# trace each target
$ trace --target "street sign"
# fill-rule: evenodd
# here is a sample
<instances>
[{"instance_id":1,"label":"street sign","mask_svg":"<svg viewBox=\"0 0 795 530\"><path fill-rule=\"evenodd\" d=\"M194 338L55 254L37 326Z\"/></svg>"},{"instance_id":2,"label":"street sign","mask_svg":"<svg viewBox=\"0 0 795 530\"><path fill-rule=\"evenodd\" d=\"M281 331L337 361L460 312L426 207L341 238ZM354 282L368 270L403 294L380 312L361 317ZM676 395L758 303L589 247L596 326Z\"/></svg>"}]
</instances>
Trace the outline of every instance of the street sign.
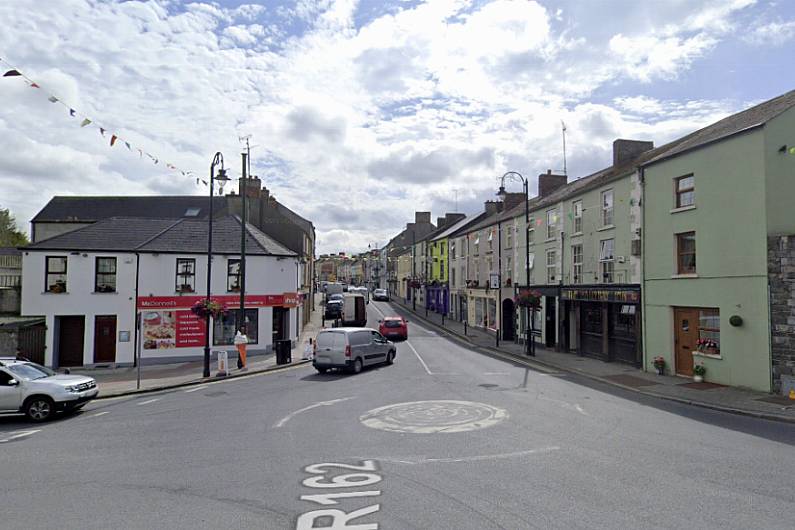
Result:
<instances>
[{"instance_id":1,"label":"street sign","mask_svg":"<svg viewBox=\"0 0 795 530\"><path fill-rule=\"evenodd\" d=\"M499 273L490 273L489 282L489 287L492 289L497 289L500 287L499 282Z\"/></svg>"}]
</instances>

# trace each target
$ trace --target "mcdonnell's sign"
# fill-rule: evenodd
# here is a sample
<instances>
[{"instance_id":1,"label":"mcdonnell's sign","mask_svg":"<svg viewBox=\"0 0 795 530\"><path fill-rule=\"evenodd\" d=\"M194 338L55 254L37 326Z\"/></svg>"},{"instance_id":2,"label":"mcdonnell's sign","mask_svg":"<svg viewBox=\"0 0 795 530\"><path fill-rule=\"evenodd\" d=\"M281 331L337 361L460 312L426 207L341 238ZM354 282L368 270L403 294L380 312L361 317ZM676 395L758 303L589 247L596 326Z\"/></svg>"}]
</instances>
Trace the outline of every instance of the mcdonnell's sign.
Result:
<instances>
[{"instance_id":1,"label":"mcdonnell's sign","mask_svg":"<svg viewBox=\"0 0 795 530\"><path fill-rule=\"evenodd\" d=\"M636 289L616 289L594 288L561 288L561 298L565 300L591 301L625 303L639 303L640 299L640 292Z\"/></svg>"}]
</instances>

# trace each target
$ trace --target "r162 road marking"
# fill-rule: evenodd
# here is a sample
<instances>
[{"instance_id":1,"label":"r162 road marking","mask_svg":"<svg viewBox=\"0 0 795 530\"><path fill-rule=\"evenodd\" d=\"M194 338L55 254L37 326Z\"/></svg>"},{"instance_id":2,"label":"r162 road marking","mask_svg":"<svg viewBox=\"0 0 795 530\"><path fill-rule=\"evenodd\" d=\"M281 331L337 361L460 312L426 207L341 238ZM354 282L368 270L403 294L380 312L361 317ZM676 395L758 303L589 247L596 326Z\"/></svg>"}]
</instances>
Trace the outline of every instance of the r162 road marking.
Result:
<instances>
[{"instance_id":1,"label":"r162 road marking","mask_svg":"<svg viewBox=\"0 0 795 530\"><path fill-rule=\"evenodd\" d=\"M353 488L369 486L380 482L383 478L376 473L377 468L374 460L365 460L359 464L329 463L312 464L306 467L304 471L315 476L309 477L303 480L303 485L310 488L331 489ZM296 530L308 530L318 528L322 528L334 530L378 530L378 523L350 524L349 522L364 516L378 512L381 504L375 504L350 512L346 512L339 509L326 509L314 510L300 515L297 521ZM381 494L381 490L366 490L364 491L332 492L320 494L302 495L300 499L327 506L339 504L338 499L348 499L362 497L376 497ZM327 477L326 474L332 472L334 468L356 471L356 472ZM316 528L315 523L318 519L331 517L331 524Z\"/></svg>"}]
</instances>

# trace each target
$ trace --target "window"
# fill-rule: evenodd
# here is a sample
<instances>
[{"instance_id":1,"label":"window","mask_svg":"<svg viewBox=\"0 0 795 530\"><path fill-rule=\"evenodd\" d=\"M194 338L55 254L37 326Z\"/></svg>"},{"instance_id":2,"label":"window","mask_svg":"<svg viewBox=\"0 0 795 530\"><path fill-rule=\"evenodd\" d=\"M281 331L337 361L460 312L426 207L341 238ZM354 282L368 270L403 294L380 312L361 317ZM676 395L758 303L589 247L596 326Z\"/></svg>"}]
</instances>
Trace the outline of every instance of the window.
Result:
<instances>
[{"instance_id":1,"label":"window","mask_svg":"<svg viewBox=\"0 0 795 530\"><path fill-rule=\"evenodd\" d=\"M240 325L239 320L240 314L240 310L231 310L221 318L213 319L213 345L232 345L237 331ZM248 344L256 344L258 341L258 309L245 309L245 316L246 334L248 338Z\"/></svg>"},{"instance_id":2,"label":"window","mask_svg":"<svg viewBox=\"0 0 795 530\"><path fill-rule=\"evenodd\" d=\"M454 286L455 285L455 281L456 271L454 268L451 268L450 273L450 282L451 286Z\"/></svg>"},{"instance_id":3,"label":"window","mask_svg":"<svg viewBox=\"0 0 795 530\"><path fill-rule=\"evenodd\" d=\"M547 217L547 239L555 239L557 232L557 226L556 228L557 220L557 213L554 209L552 210L548 210L546 215Z\"/></svg>"},{"instance_id":4,"label":"window","mask_svg":"<svg viewBox=\"0 0 795 530\"><path fill-rule=\"evenodd\" d=\"M575 201L572 205L574 224L573 229L573 233L582 233L582 201Z\"/></svg>"},{"instance_id":5,"label":"window","mask_svg":"<svg viewBox=\"0 0 795 530\"><path fill-rule=\"evenodd\" d=\"M491 251L493 250L493 238L494 232L492 229L489 233L487 240L488 242L488 250Z\"/></svg>"},{"instance_id":6,"label":"window","mask_svg":"<svg viewBox=\"0 0 795 530\"><path fill-rule=\"evenodd\" d=\"M46 256L45 286L47 292L60 293L66 292L67 268L67 256Z\"/></svg>"},{"instance_id":7,"label":"window","mask_svg":"<svg viewBox=\"0 0 795 530\"><path fill-rule=\"evenodd\" d=\"M613 190L607 190L601 193L602 203L602 226L612 226L614 222L613 211Z\"/></svg>"},{"instance_id":8,"label":"window","mask_svg":"<svg viewBox=\"0 0 795 530\"><path fill-rule=\"evenodd\" d=\"M450 259L452 260L456 259L456 242L454 241L450 243L449 253L450 255Z\"/></svg>"},{"instance_id":9,"label":"window","mask_svg":"<svg viewBox=\"0 0 795 530\"><path fill-rule=\"evenodd\" d=\"M720 354L720 318L718 309L701 309L699 312L699 324L698 329L699 333L698 350L712 354Z\"/></svg>"},{"instance_id":10,"label":"window","mask_svg":"<svg viewBox=\"0 0 795 530\"><path fill-rule=\"evenodd\" d=\"M534 221L531 217L530 221L529 228L528 226L527 239L528 245L530 245L534 244L534 236L535 232L534 227Z\"/></svg>"},{"instance_id":11,"label":"window","mask_svg":"<svg viewBox=\"0 0 795 530\"><path fill-rule=\"evenodd\" d=\"M512 248L513 234L514 229L510 226L508 226L506 232L506 240L505 247L508 248Z\"/></svg>"},{"instance_id":12,"label":"window","mask_svg":"<svg viewBox=\"0 0 795 530\"><path fill-rule=\"evenodd\" d=\"M494 273L493 264L493 259L490 255L487 259L487 271L490 275L493 271Z\"/></svg>"},{"instance_id":13,"label":"window","mask_svg":"<svg viewBox=\"0 0 795 530\"><path fill-rule=\"evenodd\" d=\"M240 290L240 259L229 259L227 269L227 291L234 291L236 292Z\"/></svg>"},{"instance_id":14,"label":"window","mask_svg":"<svg viewBox=\"0 0 795 530\"><path fill-rule=\"evenodd\" d=\"M512 279L513 277L512 257L507 255L506 260L506 272L507 278Z\"/></svg>"},{"instance_id":15,"label":"window","mask_svg":"<svg viewBox=\"0 0 795 530\"><path fill-rule=\"evenodd\" d=\"M461 266L460 273L460 278L461 282L465 282L466 280L465 266Z\"/></svg>"},{"instance_id":16,"label":"window","mask_svg":"<svg viewBox=\"0 0 795 530\"><path fill-rule=\"evenodd\" d=\"M556 251L547 251L546 257L547 259L546 267L547 269L547 283L551 284L556 282Z\"/></svg>"},{"instance_id":17,"label":"window","mask_svg":"<svg viewBox=\"0 0 795 530\"><path fill-rule=\"evenodd\" d=\"M115 257L97 257L95 261L95 292L116 292L116 275L117 269L116 267L117 261Z\"/></svg>"},{"instance_id":18,"label":"window","mask_svg":"<svg viewBox=\"0 0 795 530\"><path fill-rule=\"evenodd\" d=\"M613 283L614 275L614 239L601 240L600 251L600 265L602 282L607 283Z\"/></svg>"},{"instance_id":19,"label":"window","mask_svg":"<svg viewBox=\"0 0 795 530\"><path fill-rule=\"evenodd\" d=\"M678 274L696 274L696 247L695 232L677 233L677 270Z\"/></svg>"},{"instance_id":20,"label":"window","mask_svg":"<svg viewBox=\"0 0 795 530\"><path fill-rule=\"evenodd\" d=\"M474 254L476 257L479 253L479 243L480 237L479 233L476 233L475 237L474 246Z\"/></svg>"},{"instance_id":21,"label":"window","mask_svg":"<svg viewBox=\"0 0 795 530\"><path fill-rule=\"evenodd\" d=\"M695 195L694 186L694 175L689 175L675 179L676 207L678 208L690 206L694 206L694 199Z\"/></svg>"},{"instance_id":22,"label":"window","mask_svg":"<svg viewBox=\"0 0 795 530\"><path fill-rule=\"evenodd\" d=\"M572 282L576 284L578 283L582 283L582 263L583 255L582 244L572 245L572 271L573 273Z\"/></svg>"},{"instance_id":23,"label":"window","mask_svg":"<svg viewBox=\"0 0 795 530\"><path fill-rule=\"evenodd\" d=\"M176 292L195 292L195 259L187 258L177 258L176 263Z\"/></svg>"}]
</instances>

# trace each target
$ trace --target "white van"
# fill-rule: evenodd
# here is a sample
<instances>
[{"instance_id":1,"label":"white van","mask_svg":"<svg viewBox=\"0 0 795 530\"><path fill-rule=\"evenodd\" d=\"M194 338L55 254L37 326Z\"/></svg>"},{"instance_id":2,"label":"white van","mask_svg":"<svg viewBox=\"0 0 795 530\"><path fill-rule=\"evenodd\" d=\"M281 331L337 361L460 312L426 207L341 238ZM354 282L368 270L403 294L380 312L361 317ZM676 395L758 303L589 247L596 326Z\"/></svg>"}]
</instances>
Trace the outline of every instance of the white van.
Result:
<instances>
[{"instance_id":1,"label":"white van","mask_svg":"<svg viewBox=\"0 0 795 530\"><path fill-rule=\"evenodd\" d=\"M357 293L345 293L343 296L343 304L341 321L343 326L351 326L362 327L367 325L367 319L366 306L364 296Z\"/></svg>"}]
</instances>

